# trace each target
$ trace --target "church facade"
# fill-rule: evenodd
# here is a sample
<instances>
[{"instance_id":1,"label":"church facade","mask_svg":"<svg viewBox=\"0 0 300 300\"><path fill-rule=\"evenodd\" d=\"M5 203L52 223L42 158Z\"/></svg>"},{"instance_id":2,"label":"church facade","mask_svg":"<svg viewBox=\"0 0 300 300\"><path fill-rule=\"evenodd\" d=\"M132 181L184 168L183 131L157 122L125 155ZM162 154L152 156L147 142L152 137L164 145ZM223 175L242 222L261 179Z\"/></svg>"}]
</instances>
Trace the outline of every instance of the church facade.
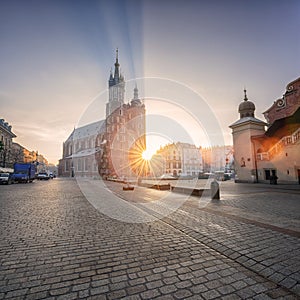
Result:
<instances>
[{"instance_id":1,"label":"church facade","mask_svg":"<svg viewBox=\"0 0 300 300\"><path fill-rule=\"evenodd\" d=\"M245 96L244 100L239 106L240 119L231 125L233 139L236 182L254 182L287 183L300 183L300 81L300 77L287 85L283 97L275 101L270 108L264 112L266 123L254 117L255 107L253 102L249 101L245 92Z\"/></svg>"},{"instance_id":2,"label":"church facade","mask_svg":"<svg viewBox=\"0 0 300 300\"><path fill-rule=\"evenodd\" d=\"M145 131L146 124L145 113L145 106L139 98L137 86L134 89L133 99L129 102L125 103L125 81L123 76L120 72L120 67L117 49L116 56L116 60L114 66L114 73L111 72L108 82L108 92L109 98L106 104L106 119L75 129L64 143L63 148L63 157L59 163L59 175L63 176L98 177L99 175L103 177L137 177L142 171L140 167L142 153L146 148Z\"/></svg>"}]
</instances>

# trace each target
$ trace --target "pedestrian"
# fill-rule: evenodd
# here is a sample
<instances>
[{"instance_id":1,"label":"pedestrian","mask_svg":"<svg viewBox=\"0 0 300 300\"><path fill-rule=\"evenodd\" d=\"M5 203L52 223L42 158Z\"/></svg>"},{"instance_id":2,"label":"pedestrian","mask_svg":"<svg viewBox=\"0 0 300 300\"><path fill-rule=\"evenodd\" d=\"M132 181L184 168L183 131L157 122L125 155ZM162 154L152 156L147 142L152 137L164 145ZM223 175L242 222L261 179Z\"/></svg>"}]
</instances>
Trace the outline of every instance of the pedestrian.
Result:
<instances>
[{"instance_id":1,"label":"pedestrian","mask_svg":"<svg viewBox=\"0 0 300 300\"><path fill-rule=\"evenodd\" d=\"M275 174L273 177L274 178L273 181L274 181L273 184L277 185L277 182L278 178Z\"/></svg>"},{"instance_id":2,"label":"pedestrian","mask_svg":"<svg viewBox=\"0 0 300 300\"><path fill-rule=\"evenodd\" d=\"M274 176L272 175L270 175L269 180L270 180L270 184L274 184Z\"/></svg>"}]
</instances>

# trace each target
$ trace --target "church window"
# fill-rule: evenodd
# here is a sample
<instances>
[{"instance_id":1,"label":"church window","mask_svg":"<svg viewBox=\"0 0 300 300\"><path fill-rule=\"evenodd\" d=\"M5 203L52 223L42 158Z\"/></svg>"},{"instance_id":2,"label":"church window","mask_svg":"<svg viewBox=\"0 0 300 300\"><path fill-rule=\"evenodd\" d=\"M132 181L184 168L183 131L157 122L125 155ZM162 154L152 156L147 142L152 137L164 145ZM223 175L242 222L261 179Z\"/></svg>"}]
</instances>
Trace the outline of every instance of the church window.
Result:
<instances>
[{"instance_id":1,"label":"church window","mask_svg":"<svg viewBox=\"0 0 300 300\"><path fill-rule=\"evenodd\" d=\"M88 171L89 169L89 162L88 158L85 158L85 171Z\"/></svg>"},{"instance_id":2,"label":"church window","mask_svg":"<svg viewBox=\"0 0 300 300\"><path fill-rule=\"evenodd\" d=\"M77 170L79 171L83 170L82 169L81 159L78 159L77 166Z\"/></svg>"}]
</instances>

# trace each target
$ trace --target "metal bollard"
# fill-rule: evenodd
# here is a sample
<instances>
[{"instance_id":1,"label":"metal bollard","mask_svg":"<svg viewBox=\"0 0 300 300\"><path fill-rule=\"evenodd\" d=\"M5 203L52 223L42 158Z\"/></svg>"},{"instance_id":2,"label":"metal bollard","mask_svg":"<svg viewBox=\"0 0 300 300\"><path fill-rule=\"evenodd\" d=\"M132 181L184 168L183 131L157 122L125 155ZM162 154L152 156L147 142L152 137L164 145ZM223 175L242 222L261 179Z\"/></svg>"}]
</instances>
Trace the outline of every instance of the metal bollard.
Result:
<instances>
[{"instance_id":1,"label":"metal bollard","mask_svg":"<svg viewBox=\"0 0 300 300\"><path fill-rule=\"evenodd\" d=\"M219 183L215 180L211 182L211 187L210 185L211 191L211 199L214 199L219 200L220 198L220 194Z\"/></svg>"}]
</instances>

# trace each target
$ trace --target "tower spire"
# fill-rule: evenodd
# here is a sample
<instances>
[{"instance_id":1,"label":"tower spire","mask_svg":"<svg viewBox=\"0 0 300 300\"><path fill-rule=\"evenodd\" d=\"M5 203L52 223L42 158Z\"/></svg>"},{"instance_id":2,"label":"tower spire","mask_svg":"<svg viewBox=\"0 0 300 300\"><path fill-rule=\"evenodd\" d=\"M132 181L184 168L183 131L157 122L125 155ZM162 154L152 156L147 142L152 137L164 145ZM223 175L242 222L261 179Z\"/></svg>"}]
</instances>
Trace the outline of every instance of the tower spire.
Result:
<instances>
[{"instance_id":1,"label":"tower spire","mask_svg":"<svg viewBox=\"0 0 300 300\"><path fill-rule=\"evenodd\" d=\"M132 99L136 100L139 100L138 94L138 90L137 85L135 82L134 94L134 98Z\"/></svg>"},{"instance_id":2,"label":"tower spire","mask_svg":"<svg viewBox=\"0 0 300 300\"><path fill-rule=\"evenodd\" d=\"M115 65L115 69L114 76L115 83L118 83L119 81L120 76L119 67L120 65L118 61L118 47L116 50L116 61L114 65Z\"/></svg>"}]
</instances>

